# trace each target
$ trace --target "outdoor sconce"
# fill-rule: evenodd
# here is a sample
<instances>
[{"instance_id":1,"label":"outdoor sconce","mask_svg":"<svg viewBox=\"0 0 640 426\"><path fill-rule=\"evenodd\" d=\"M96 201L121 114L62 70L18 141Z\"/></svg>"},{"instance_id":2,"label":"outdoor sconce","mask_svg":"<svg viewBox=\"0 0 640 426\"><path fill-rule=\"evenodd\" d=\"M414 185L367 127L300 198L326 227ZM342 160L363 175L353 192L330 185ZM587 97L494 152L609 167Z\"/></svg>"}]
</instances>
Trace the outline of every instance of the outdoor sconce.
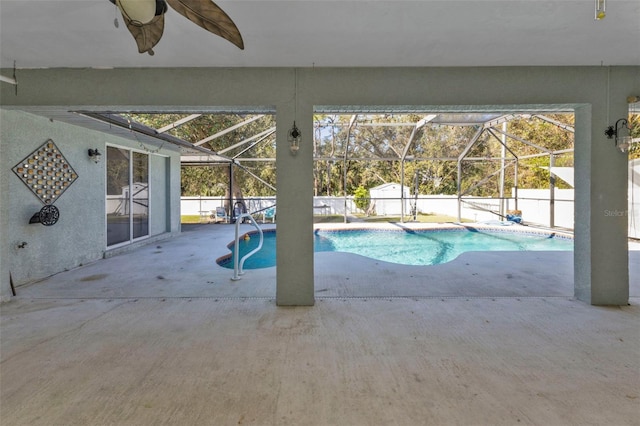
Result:
<instances>
[{"instance_id":1,"label":"outdoor sconce","mask_svg":"<svg viewBox=\"0 0 640 426\"><path fill-rule=\"evenodd\" d=\"M99 152L97 148L95 149L90 149L88 150L88 154L89 158L95 162L96 164L100 162L101 157L101 153Z\"/></svg>"},{"instance_id":2,"label":"outdoor sconce","mask_svg":"<svg viewBox=\"0 0 640 426\"><path fill-rule=\"evenodd\" d=\"M615 146L622 152L626 152L629 148L631 144L631 135L622 136L617 133L624 128L629 130L628 123L627 119L622 118L616 121L615 126L609 126L605 132L604 132L608 139L612 139L615 138Z\"/></svg>"},{"instance_id":3,"label":"outdoor sconce","mask_svg":"<svg viewBox=\"0 0 640 426\"><path fill-rule=\"evenodd\" d=\"M606 0L595 0L595 20L601 20L605 18L606 16Z\"/></svg>"},{"instance_id":4,"label":"outdoor sconce","mask_svg":"<svg viewBox=\"0 0 640 426\"><path fill-rule=\"evenodd\" d=\"M290 144L291 153L296 154L299 149L299 146L301 138L301 133L299 129L297 127L295 121L294 122L293 127L289 130L288 135L288 140Z\"/></svg>"}]
</instances>

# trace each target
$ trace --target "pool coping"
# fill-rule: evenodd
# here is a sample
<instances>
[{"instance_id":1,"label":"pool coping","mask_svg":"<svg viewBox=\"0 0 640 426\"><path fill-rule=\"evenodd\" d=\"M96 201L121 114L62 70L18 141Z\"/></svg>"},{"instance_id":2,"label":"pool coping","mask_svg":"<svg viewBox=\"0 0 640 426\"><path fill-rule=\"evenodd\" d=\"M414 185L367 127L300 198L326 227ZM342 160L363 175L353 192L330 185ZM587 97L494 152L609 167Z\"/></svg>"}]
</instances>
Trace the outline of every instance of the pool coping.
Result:
<instances>
[{"instance_id":1,"label":"pool coping","mask_svg":"<svg viewBox=\"0 0 640 426\"><path fill-rule=\"evenodd\" d=\"M387 223L354 223L338 224L334 223L322 224L314 224L314 231L333 232L360 230L368 230L389 231L406 232L407 230L416 231L460 231L465 230L499 232L519 233L529 235L538 235L547 236L552 235L555 237L574 240L574 235L568 232L553 230L512 223L512 224L499 225L480 223L433 223L389 222Z\"/></svg>"},{"instance_id":2,"label":"pool coping","mask_svg":"<svg viewBox=\"0 0 640 426\"><path fill-rule=\"evenodd\" d=\"M313 233L322 232L344 232L359 231L398 232L416 231L420 232L435 231L446 231L459 232L463 231L478 232L484 231L489 232L519 234L533 236L550 236L561 239L574 240L574 235L566 232L532 227L511 222L500 225L470 222L466 223L439 223L395 222L373 223L354 222L350 223L328 223L314 224ZM231 252L215 259L217 264L226 268L225 264L231 261L233 253ZM253 229L239 234L242 239L245 235L252 236L258 234L258 230ZM263 233L276 233L276 227L263 228ZM226 246L233 251L234 239ZM415 265L402 265L406 266L417 266Z\"/></svg>"}]
</instances>

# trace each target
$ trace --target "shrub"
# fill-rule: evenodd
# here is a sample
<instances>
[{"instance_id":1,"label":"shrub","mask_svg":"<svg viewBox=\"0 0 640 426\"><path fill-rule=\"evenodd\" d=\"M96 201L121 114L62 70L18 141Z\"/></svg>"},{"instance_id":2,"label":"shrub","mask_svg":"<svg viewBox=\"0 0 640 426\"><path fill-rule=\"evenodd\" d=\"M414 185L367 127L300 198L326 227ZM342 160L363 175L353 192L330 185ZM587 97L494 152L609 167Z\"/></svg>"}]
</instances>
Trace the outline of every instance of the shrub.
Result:
<instances>
[{"instance_id":1,"label":"shrub","mask_svg":"<svg viewBox=\"0 0 640 426\"><path fill-rule=\"evenodd\" d=\"M355 190L354 197L354 202L356 207L364 211L368 209L370 202L370 198L369 191L362 186L360 186Z\"/></svg>"}]
</instances>

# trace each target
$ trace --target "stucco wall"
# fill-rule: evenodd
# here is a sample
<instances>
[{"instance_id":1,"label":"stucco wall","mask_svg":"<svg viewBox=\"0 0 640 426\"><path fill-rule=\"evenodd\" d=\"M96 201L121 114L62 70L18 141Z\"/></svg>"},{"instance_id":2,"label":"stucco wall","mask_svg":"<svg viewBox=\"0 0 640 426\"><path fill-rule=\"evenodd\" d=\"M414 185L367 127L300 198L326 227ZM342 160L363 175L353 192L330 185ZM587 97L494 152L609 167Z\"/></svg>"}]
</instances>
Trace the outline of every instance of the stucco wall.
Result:
<instances>
[{"instance_id":1,"label":"stucco wall","mask_svg":"<svg viewBox=\"0 0 640 426\"><path fill-rule=\"evenodd\" d=\"M10 281L8 264L9 260L9 242L5 237L8 227L9 188L9 173L2 172L5 168L5 158L3 141L5 137L0 133L0 302L9 300L11 296L10 287ZM0 132L2 127L1 125L3 116L0 115Z\"/></svg>"},{"instance_id":2,"label":"stucco wall","mask_svg":"<svg viewBox=\"0 0 640 426\"><path fill-rule=\"evenodd\" d=\"M106 250L105 187L105 158L97 164L90 160L87 154L89 148L97 148L104 154L106 143L127 147L138 148L129 141L72 125L57 122L24 112L0 110L0 145L2 153L0 157L0 169L2 173L2 210L0 217L2 228L2 247L0 271L2 278L0 296L6 301L11 295L8 277L9 272L16 286L36 280L102 258ZM53 140L79 177L60 197L54 204L60 211L60 218L55 225L28 224L31 216L42 208L43 204L10 169L49 139ZM179 191L179 170L172 178L163 167L161 179L156 176L159 163L165 166L172 157L179 165L179 152L163 148L163 156L152 155L150 166L151 194L150 235L166 232L168 228L179 230L179 204L166 208L165 197L173 180L173 186ZM170 217L175 223L168 224ZM25 242L24 248L18 248Z\"/></svg>"}]
</instances>

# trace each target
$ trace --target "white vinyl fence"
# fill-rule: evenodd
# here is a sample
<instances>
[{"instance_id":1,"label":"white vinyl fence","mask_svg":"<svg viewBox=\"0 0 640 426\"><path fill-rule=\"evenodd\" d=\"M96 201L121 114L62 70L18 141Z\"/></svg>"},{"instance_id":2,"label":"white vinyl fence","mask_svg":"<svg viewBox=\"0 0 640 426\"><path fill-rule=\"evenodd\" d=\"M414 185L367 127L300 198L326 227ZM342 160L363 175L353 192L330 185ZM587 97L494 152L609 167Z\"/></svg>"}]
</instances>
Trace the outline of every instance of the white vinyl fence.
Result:
<instances>
[{"instance_id":1,"label":"white vinyl fence","mask_svg":"<svg viewBox=\"0 0 640 426\"><path fill-rule=\"evenodd\" d=\"M629 161L629 208L627 213L629 221L629 237L640 239L640 159Z\"/></svg>"},{"instance_id":2,"label":"white vinyl fence","mask_svg":"<svg viewBox=\"0 0 640 426\"><path fill-rule=\"evenodd\" d=\"M418 213L429 214L447 215L456 218L458 214L458 200L456 195L441 195L425 196L421 195L416 199L412 197L404 199L404 210L406 216L410 216L415 202ZM519 196L525 198L541 198L537 200L519 199L518 209L522 211L523 219L528 222L549 225L549 190L519 190ZM461 210L462 218L479 222L493 220L501 220L500 216L494 212L499 212L500 200L493 198L474 198L462 203ZM345 197L322 196L314 197L314 215L344 215L346 210L346 215L363 214L366 213L356 207L353 197ZM216 208L224 206L226 199L222 196L217 197L181 197L181 215L199 215L205 217L215 213ZM555 211L555 225L573 229L573 205L572 198L573 190L556 190ZM378 198L370 199L377 206L384 206L384 211L380 212L374 209L378 215L383 216L388 215L399 216L403 201L399 198ZM249 213L260 211L276 204L276 197L244 197L244 201ZM505 199L505 211L509 209L515 209L515 199ZM570 195L561 191L571 191Z\"/></svg>"},{"instance_id":3,"label":"white vinyl fence","mask_svg":"<svg viewBox=\"0 0 640 426\"><path fill-rule=\"evenodd\" d=\"M523 222L551 226L551 214L550 189L519 189L517 209L522 211ZM415 204L418 213L446 215L458 218L458 200L456 195L419 195L416 201L413 195L405 199L404 211L407 216L411 216L412 208ZM629 208L624 214L628 216L629 226L629 238L640 238L640 160L631 160L629 164ZM493 198L465 198L461 208L461 218L479 222L502 219L494 212L499 212L500 200ZM553 208L553 225L570 229L574 229L574 189L555 189ZM345 215L366 213L357 208L352 197L314 196L314 215ZM224 197L181 197L181 215L198 215L205 217L215 213L216 208L224 206L225 200ZM374 197L370 200L376 206L385 206L378 214L384 215L384 213L398 215L402 206L399 194L393 198L385 194L384 198ZM244 199L248 212L260 211L276 204L276 197L245 197ZM504 210L516 209L515 198L506 198L504 202ZM110 210L117 210L119 196L107 202L114 207Z\"/></svg>"}]
</instances>

